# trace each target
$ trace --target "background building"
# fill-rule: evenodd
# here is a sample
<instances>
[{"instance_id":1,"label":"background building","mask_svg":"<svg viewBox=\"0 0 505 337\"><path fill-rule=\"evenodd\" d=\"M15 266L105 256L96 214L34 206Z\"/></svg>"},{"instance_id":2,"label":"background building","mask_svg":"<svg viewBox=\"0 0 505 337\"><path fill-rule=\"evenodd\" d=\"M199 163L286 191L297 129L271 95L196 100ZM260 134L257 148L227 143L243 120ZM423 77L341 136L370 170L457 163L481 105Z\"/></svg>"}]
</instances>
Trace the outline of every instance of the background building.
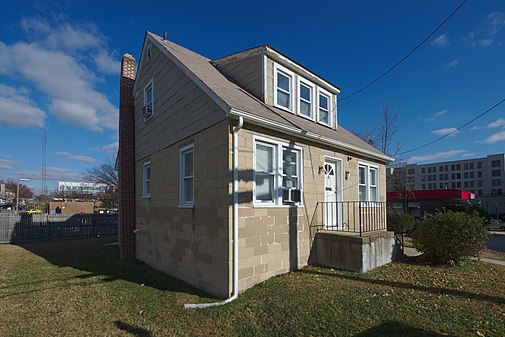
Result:
<instances>
[{"instance_id":1,"label":"background building","mask_svg":"<svg viewBox=\"0 0 505 337\"><path fill-rule=\"evenodd\" d=\"M468 191L475 194L475 198L473 202L479 204L491 214L501 213L505 213L505 153L479 158L423 164L408 164L404 168L396 169L394 174L398 180L402 181L406 189L410 191L415 190L450 189L460 189ZM400 190L397 182L395 190Z\"/></svg>"},{"instance_id":2,"label":"background building","mask_svg":"<svg viewBox=\"0 0 505 337\"><path fill-rule=\"evenodd\" d=\"M107 184L101 184L85 182L66 182L58 181L58 193L66 195L75 194L79 194L96 195L105 194L107 190Z\"/></svg>"}]
</instances>

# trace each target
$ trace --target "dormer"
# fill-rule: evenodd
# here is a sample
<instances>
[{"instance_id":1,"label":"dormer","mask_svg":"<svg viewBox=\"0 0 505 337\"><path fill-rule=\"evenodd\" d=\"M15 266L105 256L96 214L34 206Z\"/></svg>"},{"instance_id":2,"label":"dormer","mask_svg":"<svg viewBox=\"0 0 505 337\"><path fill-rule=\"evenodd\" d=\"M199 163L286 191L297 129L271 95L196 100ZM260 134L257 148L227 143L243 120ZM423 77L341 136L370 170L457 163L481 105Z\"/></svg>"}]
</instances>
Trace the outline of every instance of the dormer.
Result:
<instances>
[{"instance_id":1,"label":"dormer","mask_svg":"<svg viewBox=\"0 0 505 337\"><path fill-rule=\"evenodd\" d=\"M211 63L223 74L266 104L289 112L295 115L311 120L316 123L337 129L337 96L340 92L339 88L269 46L264 45L214 60Z\"/></svg>"}]
</instances>

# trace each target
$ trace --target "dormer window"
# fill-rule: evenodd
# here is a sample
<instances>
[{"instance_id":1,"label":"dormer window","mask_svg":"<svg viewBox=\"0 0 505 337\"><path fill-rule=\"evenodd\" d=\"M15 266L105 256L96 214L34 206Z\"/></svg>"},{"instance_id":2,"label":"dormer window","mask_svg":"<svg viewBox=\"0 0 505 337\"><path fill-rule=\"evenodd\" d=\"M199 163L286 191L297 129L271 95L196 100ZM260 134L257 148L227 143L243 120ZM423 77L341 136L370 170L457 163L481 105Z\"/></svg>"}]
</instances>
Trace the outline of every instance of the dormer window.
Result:
<instances>
[{"instance_id":1,"label":"dormer window","mask_svg":"<svg viewBox=\"0 0 505 337\"><path fill-rule=\"evenodd\" d=\"M312 103L313 89L312 87L300 81L299 86L299 101L298 110L299 114L305 117L312 119L312 115L313 105Z\"/></svg>"},{"instance_id":2,"label":"dormer window","mask_svg":"<svg viewBox=\"0 0 505 337\"><path fill-rule=\"evenodd\" d=\"M275 72L275 85L276 89L275 94L275 105L285 109L292 110L292 90L293 76L289 71L282 69L278 69L281 67L276 67Z\"/></svg>"},{"instance_id":3,"label":"dormer window","mask_svg":"<svg viewBox=\"0 0 505 337\"><path fill-rule=\"evenodd\" d=\"M330 96L324 93L320 92L319 91L318 108L318 122L326 125L330 125Z\"/></svg>"}]
</instances>

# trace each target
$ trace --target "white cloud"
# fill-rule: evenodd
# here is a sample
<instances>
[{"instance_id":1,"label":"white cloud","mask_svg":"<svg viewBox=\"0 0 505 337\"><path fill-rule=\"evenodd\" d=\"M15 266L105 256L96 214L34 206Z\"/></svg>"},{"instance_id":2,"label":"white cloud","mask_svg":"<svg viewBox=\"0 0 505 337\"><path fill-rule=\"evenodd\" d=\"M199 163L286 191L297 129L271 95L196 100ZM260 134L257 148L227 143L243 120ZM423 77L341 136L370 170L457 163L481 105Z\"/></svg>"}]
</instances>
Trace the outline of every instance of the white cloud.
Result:
<instances>
[{"instance_id":1,"label":"white cloud","mask_svg":"<svg viewBox=\"0 0 505 337\"><path fill-rule=\"evenodd\" d=\"M0 84L0 125L17 128L30 127L36 126L37 127L43 127L46 116L45 112L38 108L30 99L27 95L27 91L23 89L18 89Z\"/></svg>"},{"instance_id":2,"label":"white cloud","mask_svg":"<svg viewBox=\"0 0 505 337\"><path fill-rule=\"evenodd\" d=\"M493 39L483 39L479 40L479 45L482 47L488 47L492 45L493 43Z\"/></svg>"},{"instance_id":3,"label":"white cloud","mask_svg":"<svg viewBox=\"0 0 505 337\"><path fill-rule=\"evenodd\" d=\"M447 67L450 68L457 66L459 63L459 59L455 59L453 60L447 64Z\"/></svg>"},{"instance_id":4,"label":"white cloud","mask_svg":"<svg viewBox=\"0 0 505 337\"><path fill-rule=\"evenodd\" d=\"M479 126L474 126L469 129L472 131L474 131L483 129L483 127Z\"/></svg>"},{"instance_id":5,"label":"white cloud","mask_svg":"<svg viewBox=\"0 0 505 337\"><path fill-rule=\"evenodd\" d=\"M502 141L505 141L505 130L496 133L490 136L484 140L479 143L490 144L491 144Z\"/></svg>"},{"instance_id":6,"label":"white cloud","mask_svg":"<svg viewBox=\"0 0 505 337\"><path fill-rule=\"evenodd\" d=\"M46 21L38 19L24 19L21 24L23 29L35 36L33 43L19 41L11 45L7 45L0 41L0 75L10 75L14 78L21 78L32 83L38 91L46 95L49 101L49 112L63 122L100 132L104 129L117 129L118 115L118 108L111 103L106 96L95 89L94 85L101 74L108 74L118 67L111 57L111 53L107 50L105 38L93 26L75 27L67 22L63 22L59 25L53 25ZM99 72L94 72L92 66L96 66Z\"/></svg>"},{"instance_id":7,"label":"white cloud","mask_svg":"<svg viewBox=\"0 0 505 337\"><path fill-rule=\"evenodd\" d=\"M466 158L469 157L473 157L477 155L477 153L471 152L467 152L469 153L465 153L461 156Z\"/></svg>"},{"instance_id":8,"label":"white cloud","mask_svg":"<svg viewBox=\"0 0 505 337\"><path fill-rule=\"evenodd\" d=\"M494 128L505 127L505 118L500 118L495 121L487 125L489 126L486 127L490 128Z\"/></svg>"},{"instance_id":9,"label":"white cloud","mask_svg":"<svg viewBox=\"0 0 505 337\"><path fill-rule=\"evenodd\" d=\"M434 114L435 117L438 117L443 115L447 113L449 111L447 110L442 110Z\"/></svg>"},{"instance_id":10,"label":"white cloud","mask_svg":"<svg viewBox=\"0 0 505 337\"><path fill-rule=\"evenodd\" d=\"M53 181L83 181L84 178L82 174L79 174L67 169L55 167L46 167L46 179ZM41 171L36 171L24 170L18 172L17 176L30 179L41 179Z\"/></svg>"},{"instance_id":11,"label":"white cloud","mask_svg":"<svg viewBox=\"0 0 505 337\"><path fill-rule=\"evenodd\" d=\"M469 151L467 150L449 150L421 156L414 156L408 159L409 164L410 163L415 163L432 161L451 158L469 153Z\"/></svg>"},{"instance_id":12,"label":"white cloud","mask_svg":"<svg viewBox=\"0 0 505 337\"><path fill-rule=\"evenodd\" d=\"M82 155L76 155L66 152L57 152L53 154L56 155L61 156L71 160L84 162L91 163L96 162L96 159L88 156Z\"/></svg>"},{"instance_id":13,"label":"white cloud","mask_svg":"<svg viewBox=\"0 0 505 337\"><path fill-rule=\"evenodd\" d=\"M459 133L459 131L457 131L457 128L442 128L444 129L440 129L432 131L432 134L440 136L450 135L449 134L453 135L457 133Z\"/></svg>"},{"instance_id":14,"label":"white cloud","mask_svg":"<svg viewBox=\"0 0 505 337\"><path fill-rule=\"evenodd\" d=\"M12 160L3 158L0 158L0 169L14 169L18 164L18 163Z\"/></svg>"},{"instance_id":15,"label":"white cloud","mask_svg":"<svg viewBox=\"0 0 505 337\"><path fill-rule=\"evenodd\" d=\"M444 33L433 40L432 45L437 45L435 46L443 47L448 45L448 38L446 34Z\"/></svg>"},{"instance_id":16,"label":"white cloud","mask_svg":"<svg viewBox=\"0 0 505 337\"><path fill-rule=\"evenodd\" d=\"M108 152L117 152L118 150L119 144L116 140L115 142L98 147L94 147L89 149L93 151Z\"/></svg>"}]
</instances>

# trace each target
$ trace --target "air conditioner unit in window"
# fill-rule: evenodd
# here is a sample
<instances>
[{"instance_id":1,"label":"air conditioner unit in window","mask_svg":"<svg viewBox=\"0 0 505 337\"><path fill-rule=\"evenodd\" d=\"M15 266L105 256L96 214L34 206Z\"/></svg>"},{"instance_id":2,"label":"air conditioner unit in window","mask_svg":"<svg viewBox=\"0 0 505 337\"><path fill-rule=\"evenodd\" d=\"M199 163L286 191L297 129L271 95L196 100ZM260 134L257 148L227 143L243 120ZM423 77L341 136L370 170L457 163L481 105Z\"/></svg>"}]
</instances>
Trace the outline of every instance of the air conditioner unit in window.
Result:
<instances>
[{"instance_id":1,"label":"air conditioner unit in window","mask_svg":"<svg viewBox=\"0 0 505 337\"><path fill-rule=\"evenodd\" d=\"M300 189L292 188L283 188L283 202L286 203L292 203L301 202L301 191Z\"/></svg>"},{"instance_id":2,"label":"air conditioner unit in window","mask_svg":"<svg viewBox=\"0 0 505 337\"><path fill-rule=\"evenodd\" d=\"M150 105L145 105L142 109L142 116L145 118L150 118L148 117L152 116L152 104L148 104Z\"/></svg>"}]
</instances>

